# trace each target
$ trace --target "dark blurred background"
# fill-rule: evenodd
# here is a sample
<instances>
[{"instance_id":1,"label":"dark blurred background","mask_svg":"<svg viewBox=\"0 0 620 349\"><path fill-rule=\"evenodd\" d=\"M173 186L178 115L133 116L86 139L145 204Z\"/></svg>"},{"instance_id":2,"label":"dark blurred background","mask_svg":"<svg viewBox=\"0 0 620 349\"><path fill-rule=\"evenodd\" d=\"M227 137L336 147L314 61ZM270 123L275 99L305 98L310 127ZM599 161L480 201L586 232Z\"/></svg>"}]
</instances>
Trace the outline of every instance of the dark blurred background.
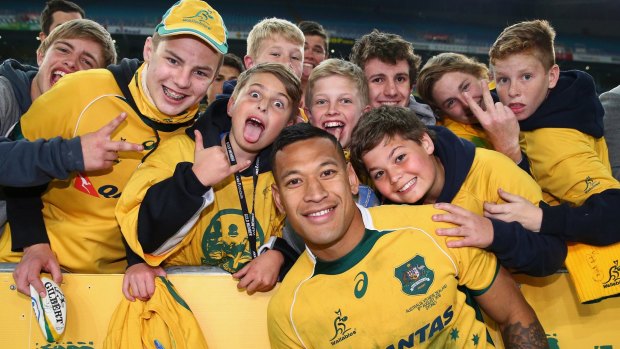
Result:
<instances>
[{"instance_id":1,"label":"dark blurred background","mask_svg":"<svg viewBox=\"0 0 620 349\"><path fill-rule=\"evenodd\" d=\"M354 40L375 28L399 34L413 43L416 51L425 60L435 54L448 51L458 52L477 57L480 62L488 63L488 49L504 27L522 20L548 19L556 30L556 56L561 69L578 69L586 71L595 78L598 92L602 93L620 84L620 0L476 0L472 1L450 0L420 2L388 0L375 1L363 0L340 0L296 2L285 0L250 1L246 0L210 0L210 4L222 14L229 31L231 51L242 57L245 53L245 37L254 24L265 17L281 17L296 23L301 20L313 20L321 23L330 32L330 57L347 58ZM116 41L120 57L141 57L145 37L151 33L163 14L174 2L137 0L125 1L111 0L105 1L73 0L85 9L88 18L98 21L109 30ZM0 59L15 58L23 62L35 64L36 37L39 31L38 15L44 6L44 1L4 1L0 8Z\"/></svg>"}]
</instances>

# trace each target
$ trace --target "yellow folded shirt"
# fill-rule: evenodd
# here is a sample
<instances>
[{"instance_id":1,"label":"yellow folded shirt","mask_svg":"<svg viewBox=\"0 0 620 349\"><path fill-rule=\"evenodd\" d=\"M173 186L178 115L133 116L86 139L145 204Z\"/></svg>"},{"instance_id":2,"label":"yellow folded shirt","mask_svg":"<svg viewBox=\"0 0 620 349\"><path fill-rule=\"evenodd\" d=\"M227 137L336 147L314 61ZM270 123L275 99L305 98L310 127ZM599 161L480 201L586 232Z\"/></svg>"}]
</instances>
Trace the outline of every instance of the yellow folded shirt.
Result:
<instances>
[{"instance_id":1,"label":"yellow folded shirt","mask_svg":"<svg viewBox=\"0 0 620 349\"><path fill-rule=\"evenodd\" d=\"M112 316L103 348L108 349L125 349L144 348L167 349L207 349L207 344L200 327L189 307L176 291L172 283L163 277L157 277L155 281L155 291L151 299L145 302L137 300L131 303L124 297Z\"/></svg>"},{"instance_id":2,"label":"yellow folded shirt","mask_svg":"<svg viewBox=\"0 0 620 349\"><path fill-rule=\"evenodd\" d=\"M620 295L620 268L619 264L620 256L620 242L612 245L601 247L582 244L568 244L568 254L565 263L577 292L580 303L593 303L609 297Z\"/></svg>"}]
</instances>

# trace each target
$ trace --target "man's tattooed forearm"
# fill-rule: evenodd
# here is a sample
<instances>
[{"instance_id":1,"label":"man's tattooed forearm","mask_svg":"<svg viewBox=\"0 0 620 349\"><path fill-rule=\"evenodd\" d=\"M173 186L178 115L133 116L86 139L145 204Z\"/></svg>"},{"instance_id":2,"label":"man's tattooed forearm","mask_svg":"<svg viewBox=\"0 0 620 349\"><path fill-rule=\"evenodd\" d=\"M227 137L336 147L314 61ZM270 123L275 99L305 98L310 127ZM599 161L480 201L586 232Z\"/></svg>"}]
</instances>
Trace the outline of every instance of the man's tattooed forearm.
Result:
<instances>
[{"instance_id":1,"label":"man's tattooed forearm","mask_svg":"<svg viewBox=\"0 0 620 349\"><path fill-rule=\"evenodd\" d=\"M535 321L525 328L520 322L507 325L502 331L506 349L520 349L549 348L546 336L542 327L539 321Z\"/></svg>"}]
</instances>

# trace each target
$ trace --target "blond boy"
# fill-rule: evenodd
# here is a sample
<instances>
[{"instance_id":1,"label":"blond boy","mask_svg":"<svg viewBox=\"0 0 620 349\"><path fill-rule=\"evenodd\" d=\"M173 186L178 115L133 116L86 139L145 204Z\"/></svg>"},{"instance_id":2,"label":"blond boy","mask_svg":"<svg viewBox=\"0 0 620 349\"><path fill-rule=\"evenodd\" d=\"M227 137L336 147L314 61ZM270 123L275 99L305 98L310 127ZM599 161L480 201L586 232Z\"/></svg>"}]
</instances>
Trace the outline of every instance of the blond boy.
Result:
<instances>
[{"instance_id":1,"label":"blond boy","mask_svg":"<svg viewBox=\"0 0 620 349\"><path fill-rule=\"evenodd\" d=\"M562 204L558 206L541 205L536 214L528 217L516 217L500 207L495 207L493 212L506 219L516 219L532 230L557 234L569 241L582 242L595 245L606 245L620 241L616 227L620 224L617 211L620 206L620 184L611 174L606 143L603 134L603 109L597 96L592 77L581 71L560 71L555 59L553 47L555 32L547 21L537 20L519 23L505 28L489 51L500 101L509 109L504 113L519 121L522 139L521 147L528 157L532 175L544 191L546 202ZM500 111L486 102L486 112L473 106L472 110L481 115L495 117ZM512 133L511 137L515 142L520 135Z\"/></svg>"},{"instance_id":2,"label":"blond boy","mask_svg":"<svg viewBox=\"0 0 620 349\"><path fill-rule=\"evenodd\" d=\"M217 266L231 273L240 280L238 287L245 289L250 293L270 290L275 284L286 254L278 248L278 242L270 237L280 237L284 218L276 209L269 189L273 181L269 158L271 143L296 114L301 94L300 81L286 66L274 63L264 63L252 67L240 75L237 85L227 104L227 109L232 121L230 132L220 129L214 119L200 127L195 126L184 135L176 136L161 146L159 151L147 159L131 178L117 206L116 215L129 246L151 266L192 265L208 265ZM148 299L155 288L153 274L162 275L163 270L138 264L128 269L123 288L126 298ZM270 250L258 255L258 248L269 241Z\"/></svg>"},{"instance_id":3,"label":"blond boy","mask_svg":"<svg viewBox=\"0 0 620 349\"><path fill-rule=\"evenodd\" d=\"M28 294L30 281L43 296L45 291L39 280L41 270L50 271L58 283L61 279L60 266L72 272L93 273L122 273L127 264L119 227L114 215L115 206L131 174L140 163L154 153L161 141L184 132L184 127L192 123L196 115L199 103L220 67L223 55L227 50L227 31L219 14L205 2L196 0L181 0L171 7L144 46L144 63L140 64L137 60L123 60L121 64L104 69L95 69L65 76L51 89L36 100L21 120L21 130L26 139L48 138L60 136L67 138L96 130L124 111L129 116L111 137L116 140L124 140L145 145L143 154L121 153L117 162L111 170L86 172L72 176L66 181L54 181L42 196L43 212L25 212L21 218L22 225L27 227L37 220L44 221L46 230L35 232L12 230L11 234L3 234L0 246L3 258L20 262L14 274L19 291ZM8 255L11 247L10 235L14 236L12 250L24 250L23 255ZM189 22L182 19L205 12L211 14Z\"/></svg>"}]
</instances>

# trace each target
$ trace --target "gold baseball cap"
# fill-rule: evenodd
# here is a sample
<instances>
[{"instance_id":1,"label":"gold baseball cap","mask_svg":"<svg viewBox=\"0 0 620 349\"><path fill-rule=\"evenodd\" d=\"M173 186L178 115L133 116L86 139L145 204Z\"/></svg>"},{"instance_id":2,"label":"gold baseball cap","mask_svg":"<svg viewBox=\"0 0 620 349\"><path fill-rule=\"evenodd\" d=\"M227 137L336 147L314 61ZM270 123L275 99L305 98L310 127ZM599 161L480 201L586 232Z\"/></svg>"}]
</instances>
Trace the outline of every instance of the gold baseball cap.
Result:
<instances>
[{"instance_id":1,"label":"gold baseball cap","mask_svg":"<svg viewBox=\"0 0 620 349\"><path fill-rule=\"evenodd\" d=\"M201 39L218 51L223 54L228 53L228 46L227 41L228 33L222 18L219 13L204 1L198 0L180 0L171 7L164 15L160 24L154 30L162 37L185 34L193 35Z\"/></svg>"}]
</instances>

